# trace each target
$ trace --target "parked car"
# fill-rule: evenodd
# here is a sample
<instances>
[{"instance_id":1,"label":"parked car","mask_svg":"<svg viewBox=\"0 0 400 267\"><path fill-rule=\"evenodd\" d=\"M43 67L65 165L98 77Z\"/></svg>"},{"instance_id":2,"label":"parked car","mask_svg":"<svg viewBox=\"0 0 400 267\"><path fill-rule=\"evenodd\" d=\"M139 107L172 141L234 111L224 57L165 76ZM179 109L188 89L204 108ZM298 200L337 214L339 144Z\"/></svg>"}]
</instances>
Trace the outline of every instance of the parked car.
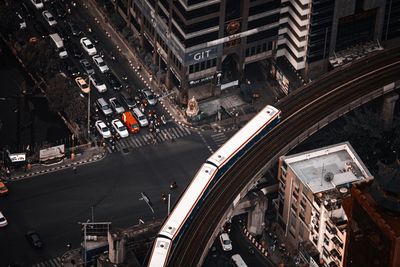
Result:
<instances>
[{"instance_id":1,"label":"parked car","mask_svg":"<svg viewBox=\"0 0 400 267\"><path fill-rule=\"evenodd\" d=\"M126 111L125 110L124 108L116 97L112 97L114 98L110 98L109 100L112 107L117 114L120 114Z\"/></svg>"},{"instance_id":2,"label":"parked car","mask_svg":"<svg viewBox=\"0 0 400 267\"><path fill-rule=\"evenodd\" d=\"M95 47L92 43L87 37L84 37L80 39L80 42L85 51L87 52L89 56L93 56L93 55L97 54L97 51Z\"/></svg>"},{"instance_id":3,"label":"parked car","mask_svg":"<svg viewBox=\"0 0 400 267\"><path fill-rule=\"evenodd\" d=\"M5 217L0 210L0 227L3 227L7 225L8 223Z\"/></svg>"},{"instance_id":4,"label":"parked car","mask_svg":"<svg viewBox=\"0 0 400 267\"><path fill-rule=\"evenodd\" d=\"M69 45L70 51L71 49L72 55L76 58L82 58L83 54L83 53L81 49L76 43L72 42L70 42Z\"/></svg>"},{"instance_id":5,"label":"parked car","mask_svg":"<svg viewBox=\"0 0 400 267\"><path fill-rule=\"evenodd\" d=\"M157 101L157 99L155 95L148 89L143 89L139 91L139 92L142 98L146 100L149 105L152 106L156 105Z\"/></svg>"},{"instance_id":6,"label":"parked car","mask_svg":"<svg viewBox=\"0 0 400 267\"><path fill-rule=\"evenodd\" d=\"M145 115L138 109L140 108L134 108L132 109L132 113L133 113L135 117L138 121L141 127L144 127L149 125L149 122Z\"/></svg>"},{"instance_id":7,"label":"parked car","mask_svg":"<svg viewBox=\"0 0 400 267\"><path fill-rule=\"evenodd\" d=\"M87 94L88 93L90 92L90 88L88 84L86 82L82 77L77 77L75 80L76 83L82 92Z\"/></svg>"},{"instance_id":8,"label":"parked car","mask_svg":"<svg viewBox=\"0 0 400 267\"><path fill-rule=\"evenodd\" d=\"M97 66L102 74L103 73L108 72L109 68L103 59L100 55L96 55L92 57L92 58L94 62Z\"/></svg>"},{"instance_id":9,"label":"parked car","mask_svg":"<svg viewBox=\"0 0 400 267\"><path fill-rule=\"evenodd\" d=\"M137 106L136 105L136 104L133 98L128 92L123 91L120 93L122 101L123 102L127 105L129 109L131 109Z\"/></svg>"},{"instance_id":10,"label":"parked car","mask_svg":"<svg viewBox=\"0 0 400 267\"><path fill-rule=\"evenodd\" d=\"M95 122L95 126L98 131L102 136L104 138L110 138L112 137L110 129L108 127L103 121L99 120Z\"/></svg>"},{"instance_id":11,"label":"parked car","mask_svg":"<svg viewBox=\"0 0 400 267\"><path fill-rule=\"evenodd\" d=\"M107 91L107 88L105 84L101 78L95 73L89 76L91 83L95 86L99 93L103 93L103 92Z\"/></svg>"},{"instance_id":12,"label":"parked car","mask_svg":"<svg viewBox=\"0 0 400 267\"><path fill-rule=\"evenodd\" d=\"M30 230L26 232L26 237L30 244L36 248L41 248L43 247L43 243L38 233L34 230Z\"/></svg>"},{"instance_id":13,"label":"parked car","mask_svg":"<svg viewBox=\"0 0 400 267\"><path fill-rule=\"evenodd\" d=\"M111 123L113 127L117 133L121 138L124 138L129 136L129 133L125 125L118 119L113 119Z\"/></svg>"},{"instance_id":14,"label":"parked car","mask_svg":"<svg viewBox=\"0 0 400 267\"><path fill-rule=\"evenodd\" d=\"M72 34L72 35L77 36L81 34L81 30L75 25L77 24L75 24L71 21L67 21L66 25L69 30Z\"/></svg>"},{"instance_id":15,"label":"parked car","mask_svg":"<svg viewBox=\"0 0 400 267\"><path fill-rule=\"evenodd\" d=\"M34 12L25 4L27 3L22 2L21 1L20 6L21 15L23 15L23 17L27 18L32 19L36 18L36 16Z\"/></svg>"},{"instance_id":16,"label":"parked car","mask_svg":"<svg viewBox=\"0 0 400 267\"><path fill-rule=\"evenodd\" d=\"M230 239L228 234L226 233L222 233L219 238L221 243L222 249L225 251L231 251L232 249L232 243Z\"/></svg>"},{"instance_id":17,"label":"parked car","mask_svg":"<svg viewBox=\"0 0 400 267\"><path fill-rule=\"evenodd\" d=\"M0 196L3 195L9 194L8 193L8 189L2 180L0 178Z\"/></svg>"},{"instance_id":18,"label":"parked car","mask_svg":"<svg viewBox=\"0 0 400 267\"><path fill-rule=\"evenodd\" d=\"M57 22L54 17L48 10L44 10L42 13L43 16L45 20L49 25L50 26L54 26L58 23Z\"/></svg>"},{"instance_id":19,"label":"parked car","mask_svg":"<svg viewBox=\"0 0 400 267\"><path fill-rule=\"evenodd\" d=\"M120 90L122 87L122 85L118 79L112 71L110 71L106 73L106 75L108 79L109 82L114 90Z\"/></svg>"},{"instance_id":20,"label":"parked car","mask_svg":"<svg viewBox=\"0 0 400 267\"><path fill-rule=\"evenodd\" d=\"M105 116L108 116L113 114L113 112L106 100L103 98L99 98L96 100L96 104L97 106L102 112Z\"/></svg>"},{"instance_id":21,"label":"parked car","mask_svg":"<svg viewBox=\"0 0 400 267\"><path fill-rule=\"evenodd\" d=\"M49 31L40 23L35 23L33 26L33 27L37 33L40 37L44 38L49 35Z\"/></svg>"},{"instance_id":22,"label":"parked car","mask_svg":"<svg viewBox=\"0 0 400 267\"><path fill-rule=\"evenodd\" d=\"M32 4L34 5L36 9L41 9L45 6L44 5L42 0L31 0Z\"/></svg>"},{"instance_id":23,"label":"parked car","mask_svg":"<svg viewBox=\"0 0 400 267\"><path fill-rule=\"evenodd\" d=\"M95 72L91 65L87 59L83 59L79 61L81 64L85 72L89 75L94 74Z\"/></svg>"},{"instance_id":24,"label":"parked car","mask_svg":"<svg viewBox=\"0 0 400 267\"><path fill-rule=\"evenodd\" d=\"M16 18L18 22L19 26L19 29L26 29L26 22L25 20L20 13L16 12L15 11L16 15Z\"/></svg>"},{"instance_id":25,"label":"parked car","mask_svg":"<svg viewBox=\"0 0 400 267\"><path fill-rule=\"evenodd\" d=\"M68 58L63 60L65 68L65 70L68 72L66 73L72 77L76 77L80 75L80 72L78 68L75 64L71 59Z\"/></svg>"}]
</instances>

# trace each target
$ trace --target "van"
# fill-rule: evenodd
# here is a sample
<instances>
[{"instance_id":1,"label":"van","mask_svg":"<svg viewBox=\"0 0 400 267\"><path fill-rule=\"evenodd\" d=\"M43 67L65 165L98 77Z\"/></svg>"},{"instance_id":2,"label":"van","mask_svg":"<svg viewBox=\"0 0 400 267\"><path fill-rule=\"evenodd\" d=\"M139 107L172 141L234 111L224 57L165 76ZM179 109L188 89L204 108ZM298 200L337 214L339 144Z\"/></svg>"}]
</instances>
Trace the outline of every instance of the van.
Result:
<instances>
[{"instance_id":1,"label":"van","mask_svg":"<svg viewBox=\"0 0 400 267\"><path fill-rule=\"evenodd\" d=\"M233 262L236 265L234 266L241 267L247 267L247 266L242 258L239 254L236 254L231 257L231 258Z\"/></svg>"},{"instance_id":2,"label":"van","mask_svg":"<svg viewBox=\"0 0 400 267\"><path fill-rule=\"evenodd\" d=\"M147 119L143 113L138 109L140 108L133 108L132 111L135 117L139 122L140 126L143 127L148 126L149 123Z\"/></svg>"},{"instance_id":3,"label":"van","mask_svg":"<svg viewBox=\"0 0 400 267\"><path fill-rule=\"evenodd\" d=\"M130 111L129 111L122 113L122 121L124 122L131 133L137 133L139 130L139 125L137 121L133 115Z\"/></svg>"},{"instance_id":4,"label":"van","mask_svg":"<svg viewBox=\"0 0 400 267\"><path fill-rule=\"evenodd\" d=\"M59 53L59 57L61 58L65 58L68 57L67 51L65 50L64 46L63 41L59 35L58 33L54 33L49 35L56 47L56 51Z\"/></svg>"},{"instance_id":5,"label":"van","mask_svg":"<svg viewBox=\"0 0 400 267\"><path fill-rule=\"evenodd\" d=\"M112 113L113 113L111 108L107 102L104 98L99 98L96 100L96 104L99 109L103 112L103 114L107 116L112 115Z\"/></svg>"}]
</instances>

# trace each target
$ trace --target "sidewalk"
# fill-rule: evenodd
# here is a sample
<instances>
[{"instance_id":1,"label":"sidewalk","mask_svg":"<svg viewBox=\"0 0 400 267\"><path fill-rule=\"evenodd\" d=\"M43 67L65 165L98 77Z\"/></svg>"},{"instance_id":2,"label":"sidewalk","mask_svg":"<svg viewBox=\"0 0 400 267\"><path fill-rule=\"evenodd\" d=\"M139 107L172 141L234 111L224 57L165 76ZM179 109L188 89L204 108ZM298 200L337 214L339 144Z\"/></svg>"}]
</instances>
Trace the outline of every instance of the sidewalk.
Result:
<instances>
[{"instance_id":1,"label":"sidewalk","mask_svg":"<svg viewBox=\"0 0 400 267\"><path fill-rule=\"evenodd\" d=\"M215 131L224 131L231 130L241 126L238 122L242 123L248 120L255 115L258 110L268 104L272 104L276 93L267 92L268 81L265 81L264 85L259 84L258 92L260 97L251 104L243 102L236 93L236 102L231 103L231 107L239 111L239 117L235 119L230 118L226 120L216 121L211 119L201 122L195 126L189 124L182 110L168 97L163 97L159 101L166 111L176 123L189 128L197 130L206 130L211 129ZM127 60L132 69L147 87L156 94L163 96L165 92L157 86L152 76L138 59L134 50L128 43L121 33L117 32L109 22L107 16L101 8L96 4L95 0L88 0L84 6L86 9L90 9L94 19L101 27L114 45L118 50ZM201 110L216 110L221 106L218 101L213 104L208 104L216 99L199 102L199 106L204 105L208 107ZM222 94L218 97L223 103L226 95Z\"/></svg>"},{"instance_id":2,"label":"sidewalk","mask_svg":"<svg viewBox=\"0 0 400 267\"><path fill-rule=\"evenodd\" d=\"M106 151L104 147L92 147L87 149L86 149L81 153L75 155L74 159L69 158L65 158L59 162L51 164L33 164L29 170L25 170L22 168L12 171L9 176L3 179L7 181L11 181L30 177L40 175L46 173L58 171L62 169L73 167L85 164L103 159L106 155Z\"/></svg>"}]
</instances>

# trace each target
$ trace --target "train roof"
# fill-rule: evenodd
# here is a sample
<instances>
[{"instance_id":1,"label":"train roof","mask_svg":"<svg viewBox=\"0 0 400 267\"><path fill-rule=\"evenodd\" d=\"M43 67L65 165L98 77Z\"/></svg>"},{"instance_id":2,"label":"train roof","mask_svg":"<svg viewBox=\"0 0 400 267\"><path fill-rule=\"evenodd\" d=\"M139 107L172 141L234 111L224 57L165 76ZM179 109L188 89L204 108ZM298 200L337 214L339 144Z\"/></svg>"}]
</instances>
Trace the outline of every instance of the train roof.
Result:
<instances>
[{"instance_id":1,"label":"train roof","mask_svg":"<svg viewBox=\"0 0 400 267\"><path fill-rule=\"evenodd\" d=\"M148 267L161 267L166 266L166 265L168 258L169 253L171 249L171 240L168 239L163 237L157 237L153 245L152 251L150 257L148 265Z\"/></svg>"},{"instance_id":2,"label":"train roof","mask_svg":"<svg viewBox=\"0 0 400 267\"><path fill-rule=\"evenodd\" d=\"M268 124L280 115L280 110L272 106L267 105L251 120L211 156L209 157L207 161L214 164L218 167L222 166L242 147L246 144Z\"/></svg>"},{"instance_id":3,"label":"train roof","mask_svg":"<svg viewBox=\"0 0 400 267\"><path fill-rule=\"evenodd\" d=\"M212 180L216 173L217 168L211 164L205 163L199 170L183 194L178 201L173 210L167 219L164 223L159 233L159 234L167 237L173 239L184 223L201 196L202 196L208 185Z\"/></svg>"}]
</instances>

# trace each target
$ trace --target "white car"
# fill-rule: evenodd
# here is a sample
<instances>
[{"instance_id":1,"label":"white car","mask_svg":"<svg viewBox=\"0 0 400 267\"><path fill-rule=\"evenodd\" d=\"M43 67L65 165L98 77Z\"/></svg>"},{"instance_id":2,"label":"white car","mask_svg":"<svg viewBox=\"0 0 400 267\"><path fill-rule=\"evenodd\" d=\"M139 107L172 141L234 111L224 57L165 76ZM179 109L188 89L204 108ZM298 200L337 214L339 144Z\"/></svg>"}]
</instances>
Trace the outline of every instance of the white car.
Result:
<instances>
[{"instance_id":1,"label":"white car","mask_svg":"<svg viewBox=\"0 0 400 267\"><path fill-rule=\"evenodd\" d=\"M47 10L46 10L42 12L42 14L47 23L51 26L53 26L57 24L57 22L52 14Z\"/></svg>"},{"instance_id":2,"label":"white car","mask_svg":"<svg viewBox=\"0 0 400 267\"><path fill-rule=\"evenodd\" d=\"M96 73L89 76L91 83L95 86L99 93L103 93L103 92L107 91L107 88L105 84L97 74Z\"/></svg>"},{"instance_id":3,"label":"white car","mask_svg":"<svg viewBox=\"0 0 400 267\"><path fill-rule=\"evenodd\" d=\"M87 37L84 37L80 39L80 42L85 51L87 52L89 56L93 56L93 55L97 54L97 51L95 47L92 43Z\"/></svg>"},{"instance_id":4,"label":"white car","mask_svg":"<svg viewBox=\"0 0 400 267\"><path fill-rule=\"evenodd\" d=\"M149 126L148 125L149 123L145 115L141 112L139 108L133 108L132 111L135 117L138 121L141 127Z\"/></svg>"},{"instance_id":5,"label":"white car","mask_svg":"<svg viewBox=\"0 0 400 267\"><path fill-rule=\"evenodd\" d=\"M95 126L98 131L102 136L104 138L111 138L112 136L110 131L106 124L103 121L99 120L95 122Z\"/></svg>"},{"instance_id":6,"label":"white car","mask_svg":"<svg viewBox=\"0 0 400 267\"><path fill-rule=\"evenodd\" d=\"M113 119L111 123L113 127L120 137L123 138L128 137L129 133L125 125L118 119Z\"/></svg>"},{"instance_id":7,"label":"white car","mask_svg":"<svg viewBox=\"0 0 400 267\"><path fill-rule=\"evenodd\" d=\"M121 114L125 112L125 109L124 108L116 97L112 97L114 98L110 98L109 101L112 107L115 111L117 114Z\"/></svg>"},{"instance_id":8,"label":"white car","mask_svg":"<svg viewBox=\"0 0 400 267\"><path fill-rule=\"evenodd\" d=\"M103 59L100 55L96 55L92 57L93 60L99 69L100 69L101 73L105 73L105 72L109 71L109 68Z\"/></svg>"},{"instance_id":9,"label":"white car","mask_svg":"<svg viewBox=\"0 0 400 267\"><path fill-rule=\"evenodd\" d=\"M44 6L43 2L41 1L43 0L31 0L32 4L37 8L35 9L42 9Z\"/></svg>"},{"instance_id":10,"label":"white car","mask_svg":"<svg viewBox=\"0 0 400 267\"><path fill-rule=\"evenodd\" d=\"M219 238L220 238L221 245L223 250L226 251L231 251L232 249L232 243L230 239L228 234L226 233L222 233Z\"/></svg>"},{"instance_id":11,"label":"white car","mask_svg":"<svg viewBox=\"0 0 400 267\"><path fill-rule=\"evenodd\" d=\"M6 219L0 210L0 227L3 227L7 225L8 223Z\"/></svg>"}]
</instances>

